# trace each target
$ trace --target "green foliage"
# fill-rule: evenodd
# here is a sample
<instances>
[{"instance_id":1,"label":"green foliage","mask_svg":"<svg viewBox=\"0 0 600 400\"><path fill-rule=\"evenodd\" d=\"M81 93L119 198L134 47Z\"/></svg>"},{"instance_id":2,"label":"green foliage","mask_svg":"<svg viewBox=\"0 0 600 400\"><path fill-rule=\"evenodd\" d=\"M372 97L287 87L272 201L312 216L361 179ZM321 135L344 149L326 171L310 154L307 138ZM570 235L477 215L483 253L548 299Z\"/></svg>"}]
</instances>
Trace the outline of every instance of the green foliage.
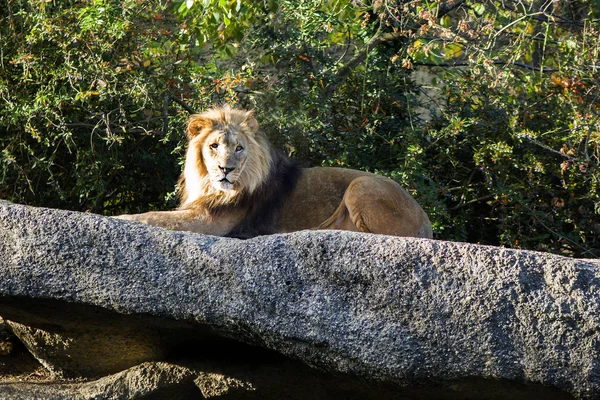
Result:
<instances>
[{"instance_id":1,"label":"green foliage","mask_svg":"<svg viewBox=\"0 0 600 400\"><path fill-rule=\"evenodd\" d=\"M454 85L447 88L450 107L447 111L453 118L448 125L445 120L437 121L431 132L432 146L427 150L434 162L431 169L433 179L439 182L448 199L455 226L470 231L467 240L515 247L594 256L598 245L598 206L600 199L598 188L600 174L597 167L599 153L597 128L599 124L597 113L591 113L589 107L577 102L573 103L570 92L564 88L559 78L539 77L529 85L515 86L513 78L502 78L493 89L490 75L471 71L453 79ZM473 88L477 90L478 98L472 99Z\"/></svg>"},{"instance_id":2,"label":"green foliage","mask_svg":"<svg viewBox=\"0 0 600 400\"><path fill-rule=\"evenodd\" d=\"M0 109L0 146L3 150L0 167L1 197L14 201L72 209L111 213L128 209L133 211L168 206L164 193L171 192L179 171L173 153L178 153L180 124L167 120L163 109L165 90L173 81L184 77L172 63L177 56L176 44L167 44L159 38L164 35L176 36L172 25L162 18L165 7L158 2L146 2L143 6L134 1L115 2L98 0L89 2L6 1L1 15L0 30L2 53L2 72L0 80L0 95L3 105ZM184 119L185 115L176 115L175 121Z\"/></svg>"},{"instance_id":3,"label":"green foliage","mask_svg":"<svg viewBox=\"0 0 600 400\"><path fill-rule=\"evenodd\" d=\"M552 9L504 9L492 2L450 18L454 28L435 26L439 36L449 39L440 46L461 42L462 53L451 57L462 68L452 68L450 63L437 73L446 82L444 96L447 102L444 117L433 121L430 133L432 142L427 150L431 164L432 179L439 183L447 199L454 226L469 233L464 238L471 241L590 257L600 256L600 200L598 163L600 159L600 118L597 95L600 84L598 72L598 26L590 23L597 15L598 9L585 2L555 5ZM458 32L471 30L485 46L465 40ZM494 29L485 29L490 23Z\"/></svg>"},{"instance_id":4,"label":"green foliage","mask_svg":"<svg viewBox=\"0 0 600 400\"><path fill-rule=\"evenodd\" d=\"M425 1L410 2L334 0L326 1L268 0L248 2L236 0L113 1L89 0L62 2L3 0L0 7L0 147L0 197L19 202L111 214L174 207L173 190L181 165L184 120L189 112L224 102L255 109L264 129L278 147L308 164L360 168L389 176L407 187L430 215L437 238L542 250L577 256L600 256L599 87L598 1L588 0L567 2Z\"/></svg>"}]
</instances>

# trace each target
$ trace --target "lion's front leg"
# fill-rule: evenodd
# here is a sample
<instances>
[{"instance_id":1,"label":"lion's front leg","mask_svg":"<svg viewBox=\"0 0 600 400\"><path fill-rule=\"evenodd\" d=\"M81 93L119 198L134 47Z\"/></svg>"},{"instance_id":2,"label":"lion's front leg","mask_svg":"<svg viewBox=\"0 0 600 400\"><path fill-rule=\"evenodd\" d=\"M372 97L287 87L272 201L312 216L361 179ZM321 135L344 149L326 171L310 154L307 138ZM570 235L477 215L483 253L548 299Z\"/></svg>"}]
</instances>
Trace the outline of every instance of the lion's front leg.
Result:
<instances>
[{"instance_id":1,"label":"lion's front leg","mask_svg":"<svg viewBox=\"0 0 600 400\"><path fill-rule=\"evenodd\" d=\"M190 210L176 210L174 211L169 211L149 212L138 214L127 214L116 216L114 218L130 221L140 222L146 224L172 230L197 231L202 225L208 225L208 221L206 219Z\"/></svg>"},{"instance_id":2,"label":"lion's front leg","mask_svg":"<svg viewBox=\"0 0 600 400\"><path fill-rule=\"evenodd\" d=\"M171 230L184 231L220 236L224 236L228 233L239 223L239 219L231 215L225 218L212 218L205 214L192 209L186 210L163 211L155 212L150 212L139 214L126 214L113 217L115 218L130 221L141 222L149 225L156 226Z\"/></svg>"}]
</instances>

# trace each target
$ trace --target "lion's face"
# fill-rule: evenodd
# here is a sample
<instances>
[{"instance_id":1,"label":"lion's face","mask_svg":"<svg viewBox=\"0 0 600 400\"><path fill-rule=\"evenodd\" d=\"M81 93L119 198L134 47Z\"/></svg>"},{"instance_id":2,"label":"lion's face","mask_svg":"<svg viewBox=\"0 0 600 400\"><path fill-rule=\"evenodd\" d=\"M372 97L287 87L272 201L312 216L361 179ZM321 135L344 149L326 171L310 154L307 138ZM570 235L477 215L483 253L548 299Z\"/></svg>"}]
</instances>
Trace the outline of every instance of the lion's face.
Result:
<instances>
[{"instance_id":1,"label":"lion's face","mask_svg":"<svg viewBox=\"0 0 600 400\"><path fill-rule=\"evenodd\" d=\"M191 116L187 131L189 140L183 177L182 198L181 207L200 202L210 207L234 203L240 195L253 193L267 178L271 164L270 147L266 138L260 130L252 112L223 107L209 110L205 113Z\"/></svg>"},{"instance_id":2,"label":"lion's face","mask_svg":"<svg viewBox=\"0 0 600 400\"><path fill-rule=\"evenodd\" d=\"M233 190L239 190L241 184L239 180L244 170L248 156L247 144L240 132L229 130L215 129L206 138L201 147L202 157L211 184L214 189L225 192Z\"/></svg>"}]
</instances>

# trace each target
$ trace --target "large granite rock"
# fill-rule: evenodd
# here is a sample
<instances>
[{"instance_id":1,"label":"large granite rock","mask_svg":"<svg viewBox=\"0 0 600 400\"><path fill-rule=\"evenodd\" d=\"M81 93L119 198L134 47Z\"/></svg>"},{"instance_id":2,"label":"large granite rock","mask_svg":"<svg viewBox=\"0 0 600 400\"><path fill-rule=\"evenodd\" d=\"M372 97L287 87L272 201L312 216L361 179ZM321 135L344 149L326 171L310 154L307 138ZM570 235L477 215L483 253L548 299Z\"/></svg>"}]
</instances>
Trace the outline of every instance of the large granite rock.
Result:
<instances>
[{"instance_id":1,"label":"large granite rock","mask_svg":"<svg viewBox=\"0 0 600 400\"><path fill-rule=\"evenodd\" d=\"M290 358L300 370L311 365L308 383L330 376L332 380L374 389L372 399L408 395L412 398L532 398L532 393L549 398L600 398L600 265L595 260L577 260L545 254L465 244L334 231L314 231L261 237L245 241L169 231L89 214L34 208L0 202L0 313L35 357L58 378L77 376L95 378L117 373L141 363L185 356L197 360L209 353L219 360L218 352L241 342L234 354L260 358L270 350ZM154 363L158 375L171 368L188 385L190 375L198 374ZM383 389L388 396L378 397Z\"/></svg>"}]
</instances>

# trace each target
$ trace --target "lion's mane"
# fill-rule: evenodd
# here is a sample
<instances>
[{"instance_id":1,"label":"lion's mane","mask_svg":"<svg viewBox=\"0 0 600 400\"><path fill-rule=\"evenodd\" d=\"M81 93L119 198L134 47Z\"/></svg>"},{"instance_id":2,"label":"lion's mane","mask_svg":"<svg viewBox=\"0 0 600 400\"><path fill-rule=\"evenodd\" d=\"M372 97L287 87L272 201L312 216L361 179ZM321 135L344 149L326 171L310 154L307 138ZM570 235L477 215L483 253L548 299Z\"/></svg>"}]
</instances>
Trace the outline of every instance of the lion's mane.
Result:
<instances>
[{"instance_id":1,"label":"lion's mane","mask_svg":"<svg viewBox=\"0 0 600 400\"><path fill-rule=\"evenodd\" d=\"M179 182L180 209L194 209L208 217L215 216L236 209L244 209L247 217L226 236L245 238L277 232L275 224L279 211L287 198L294 188L301 174L301 166L273 148L264 133L259 129L251 111L239 110L225 106L208 110L201 114L192 115L188 121L186 132L189 140L184 169ZM215 189L211 184L201 151L206 139L214 129L233 130L244 136L248 158L239 179L240 189L233 191L224 192Z\"/></svg>"}]
</instances>

